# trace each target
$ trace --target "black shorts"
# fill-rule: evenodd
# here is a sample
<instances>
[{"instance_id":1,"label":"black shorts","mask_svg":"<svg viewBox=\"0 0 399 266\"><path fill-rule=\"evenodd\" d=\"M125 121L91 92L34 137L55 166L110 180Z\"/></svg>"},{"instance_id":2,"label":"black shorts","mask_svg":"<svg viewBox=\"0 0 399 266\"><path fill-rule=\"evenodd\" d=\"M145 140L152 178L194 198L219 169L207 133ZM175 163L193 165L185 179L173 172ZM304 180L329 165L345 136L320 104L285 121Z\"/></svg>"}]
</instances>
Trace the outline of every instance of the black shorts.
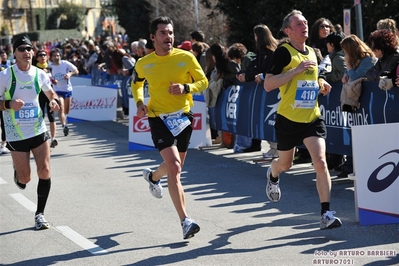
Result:
<instances>
[{"instance_id":1,"label":"black shorts","mask_svg":"<svg viewBox=\"0 0 399 266\"><path fill-rule=\"evenodd\" d=\"M303 139L314 136L326 139L326 134L327 134L325 125L324 118L321 116L309 123L302 123L294 122L288 119L281 115L277 114L276 119L275 125L277 144L277 149L282 151L286 151L290 150L295 147L303 144Z\"/></svg>"},{"instance_id":2,"label":"black shorts","mask_svg":"<svg viewBox=\"0 0 399 266\"><path fill-rule=\"evenodd\" d=\"M179 152L186 152L189 145L192 132L192 124L191 124L184 129L179 135L175 136L171 133L160 117L149 117L148 119L150 128L151 128L152 139L155 146L160 152L165 148L170 147L176 145ZM188 117L191 123L192 123L193 119L193 114L191 112L183 114Z\"/></svg>"},{"instance_id":3,"label":"black shorts","mask_svg":"<svg viewBox=\"0 0 399 266\"><path fill-rule=\"evenodd\" d=\"M19 141L7 142L7 146L6 147L11 151L25 152L29 152L33 149L38 147L48 140L49 138L48 131L37 136L24 140Z\"/></svg>"},{"instance_id":4,"label":"black shorts","mask_svg":"<svg viewBox=\"0 0 399 266\"><path fill-rule=\"evenodd\" d=\"M54 113L55 112L51 111L50 102L49 100L43 91L41 91L39 95L39 101L40 107L43 113L43 118L45 117L45 113L47 110L47 115L49 122L55 122Z\"/></svg>"}]
</instances>

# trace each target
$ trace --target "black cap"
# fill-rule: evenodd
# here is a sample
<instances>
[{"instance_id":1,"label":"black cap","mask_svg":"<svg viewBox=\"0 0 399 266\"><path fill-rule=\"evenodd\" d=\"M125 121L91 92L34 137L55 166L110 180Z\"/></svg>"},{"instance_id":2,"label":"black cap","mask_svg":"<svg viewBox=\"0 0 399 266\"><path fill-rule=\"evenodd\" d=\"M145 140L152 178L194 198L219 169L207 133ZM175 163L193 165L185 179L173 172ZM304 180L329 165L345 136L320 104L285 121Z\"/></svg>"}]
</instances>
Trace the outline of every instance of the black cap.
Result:
<instances>
[{"instance_id":1,"label":"black cap","mask_svg":"<svg viewBox=\"0 0 399 266\"><path fill-rule=\"evenodd\" d=\"M20 46L24 44L30 45L31 47L33 46L28 36L23 36L19 38L13 43L13 49L14 51Z\"/></svg>"}]
</instances>

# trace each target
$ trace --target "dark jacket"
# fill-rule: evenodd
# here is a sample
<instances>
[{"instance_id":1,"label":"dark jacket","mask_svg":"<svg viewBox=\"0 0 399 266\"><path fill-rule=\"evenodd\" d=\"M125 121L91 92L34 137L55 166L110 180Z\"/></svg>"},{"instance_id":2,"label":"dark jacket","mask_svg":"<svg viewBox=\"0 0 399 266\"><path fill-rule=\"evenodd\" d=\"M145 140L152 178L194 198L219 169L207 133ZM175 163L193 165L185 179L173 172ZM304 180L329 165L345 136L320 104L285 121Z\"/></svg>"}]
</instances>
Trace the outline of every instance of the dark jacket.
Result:
<instances>
[{"instance_id":1,"label":"dark jacket","mask_svg":"<svg viewBox=\"0 0 399 266\"><path fill-rule=\"evenodd\" d=\"M398 64L399 59L399 55L397 52L393 54L386 57L384 56L380 59L378 60L376 64L367 71L366 76L368 80L373 81L378 81L380 78L380 76L387 76L387 72L391 73L392 69L396 69L396 67Z\"/></svg>"}]
</instances>

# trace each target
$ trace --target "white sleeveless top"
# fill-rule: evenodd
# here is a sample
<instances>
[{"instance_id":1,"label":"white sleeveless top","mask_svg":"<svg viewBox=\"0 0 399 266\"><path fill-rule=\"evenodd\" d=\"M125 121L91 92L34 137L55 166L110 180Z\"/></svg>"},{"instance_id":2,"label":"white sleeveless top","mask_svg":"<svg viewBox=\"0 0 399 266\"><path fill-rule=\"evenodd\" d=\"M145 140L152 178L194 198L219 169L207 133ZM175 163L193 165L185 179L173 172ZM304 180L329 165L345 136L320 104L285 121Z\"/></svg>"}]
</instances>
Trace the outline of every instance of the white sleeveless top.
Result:
<instances>
[{"instance_id":1,"label":"white sleeveless top","mask_svg":"<svg viewBox=\"0 0 399 266\"><path fill-rule=\"evenodd\" d=\"M44 71L33 66L32 65L28 71L22 71L15 65L1 72L0 73L0 94L3 100L11 100L20 99L24 101L24 105L20 110L16 111L12 109L4 110L3 113L5 133L7 142L18 141L28 139L39 135L47 131L42 112L39 103L39 94L41 90L48 91L51 87L51 83L49 77Z\"/></svg>"}]
</instances>

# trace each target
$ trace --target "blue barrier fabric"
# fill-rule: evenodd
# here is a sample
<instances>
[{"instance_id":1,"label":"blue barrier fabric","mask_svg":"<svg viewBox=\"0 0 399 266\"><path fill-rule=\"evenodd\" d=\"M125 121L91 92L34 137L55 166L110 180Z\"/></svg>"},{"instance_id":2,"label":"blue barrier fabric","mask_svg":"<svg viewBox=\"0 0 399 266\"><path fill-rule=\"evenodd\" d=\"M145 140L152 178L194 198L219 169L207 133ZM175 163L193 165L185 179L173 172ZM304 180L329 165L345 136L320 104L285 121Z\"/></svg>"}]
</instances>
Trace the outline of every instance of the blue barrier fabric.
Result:
<instances>
[{"instance_id":1,"label":"blue barrier fabric","mask_svg":"<svg viewBox=\"0 0 399 266\"><path fill-rule=\"evenodd\" d=\"M131 80L131 76L114 75L108 74L99 70L96 68L92 68L91 76L92 78L92 85L99 86L112 84L117 85L120 93L122 107L127 108L129 108L129 98L132 98L132 95L130 86Z\"/></svg>"},{"instance_id":2,"label":"blue barrier fabric","mask_svg":"<svg viewBox=\"0 0 399 266\"><path fill-rule=\"evenodd\" d=\"M327 128L327 151L331 153L350 155L352 154L351 140L351 126L399 122L399 88L395 87L388 91L381 90L378 86L378 82L363 81L362 86L362 93L360 99L361 106L356 112L352 113L342 112L340 105L340 95L342 86L341 82L332 83L332 89L330 94L326 96L319 95L319 104L322 115L324 116ZM210 124L212 128L258 139L272 141L276 141L274 127L277 109L280 99L279 90L274 90L268 93L263 89L263 84L258 84L255 82L246 82L244 83L238 83L222 91L218 99L215 107L209 108Z\"/></svg>"}]
</instances>

